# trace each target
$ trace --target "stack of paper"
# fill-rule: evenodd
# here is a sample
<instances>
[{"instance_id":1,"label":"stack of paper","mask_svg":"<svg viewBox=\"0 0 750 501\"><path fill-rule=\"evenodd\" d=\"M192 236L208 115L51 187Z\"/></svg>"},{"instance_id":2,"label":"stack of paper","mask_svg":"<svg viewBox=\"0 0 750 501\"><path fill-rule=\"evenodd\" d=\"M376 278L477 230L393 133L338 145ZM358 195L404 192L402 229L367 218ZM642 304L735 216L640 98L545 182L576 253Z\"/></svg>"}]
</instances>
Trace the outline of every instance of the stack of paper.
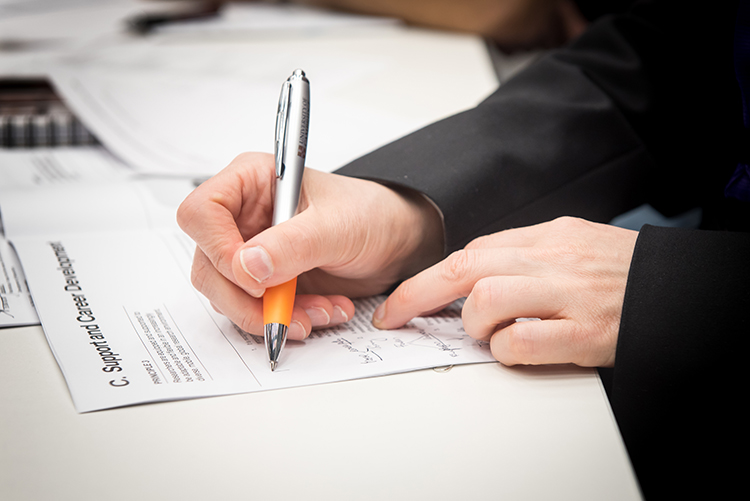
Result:
<instances>
[{"instance_id":1,"label":"stack of paper","mask_svg":"<svg viewBox=\"0 0 750 501\"><path fill-rule=\"evenodd\" d=\"M392 23L376 23L365 31L321 30L319 15L316 30L299 26L284 31L284 36L216 39L209 43L190 38L196 31L117 39L75 50L55 59L48 73L69 106L104 145L102 149L0 151L0 207L6 237L18 253L45 333L68 383L77 409L82 412L146 402L265 390L401 372L423 368L493 360L487 347L464 334L457 305L438 316L415 320L405 328L394 332L376 331L369 320L378 297L357 302L357 316L344 325L314 333L306 342L288 342L278 370L270 372L262 340L243 332L214 310L188 281L194 245L174 224L175 209L194 186L193 178L217 172L242 150L272 151L276 108L281 82L297 67L304 69L311 81L311 112L308 163L328 172L367 152L428 123L476 104L495 87L496 81L482 42L476 38L408 29Z\"/></svg>"},{"instance_id":2,"label":"stack of paper","mask_svg":"<svg viewBox=\"0 0 750 501\"><path fill-rule=\"evenodd\" d=\"M125 178L117 181L83 182L41 186L0 191L6 235L18 251L48 340L68 383L77 409L82 412L138 403L273 389L394 373L430 367L493 360L487 346L465 335L457 308L448 309L439 316L414 320L407 328L390 332L374 330L369 319L379 298L358 301L356 318L341 326L316 332L306 342L288 342L278 369L271 373L263 340L242 331L212 309L208 301L191 286L189 276L194 244L175 227L174 206L194 187L188 179Z\"/></svg>"}]
</instances>

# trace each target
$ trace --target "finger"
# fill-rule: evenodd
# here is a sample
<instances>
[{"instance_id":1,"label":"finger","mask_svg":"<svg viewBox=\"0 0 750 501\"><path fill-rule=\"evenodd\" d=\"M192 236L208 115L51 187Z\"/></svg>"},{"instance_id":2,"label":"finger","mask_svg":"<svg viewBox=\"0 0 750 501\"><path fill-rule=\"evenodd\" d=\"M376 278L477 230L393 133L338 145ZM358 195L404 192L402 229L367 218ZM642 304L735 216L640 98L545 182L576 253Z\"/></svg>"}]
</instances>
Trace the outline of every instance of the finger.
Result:
<instances>
[{"instance_id":1,"label":"finger","mask_svg":"<svg viewBox=\"0 0 750 501\"><path fill-rule=\"evenodd\" d=\"M194 286L209 299L212 306L215 310L228 318L241 329L253 335L262 335L264 323L262 299L256 299L248 294L217 271L203 254L198 249L195 261L204 263L200 280L193 280ZM312 322L305 308L295 302L292 317L289 327L288 334L289 339L302 340L308 336L312 329Z\"/></svg>"},{"instance_id":2,"label":"finger","mask_svg":"<svg viewBox=\"0 0 750 501\"><path fill-rule=\"evenodd\" d=\"M296 296L295 300L295 304L301 307L307 315L310 320L313 329L329 327L348 321L354 315L354 306L351 300L343 296L326 296L301 294Z\"/></svg>"},{"instance_id":3,"label":"finger","mask_svg":"<svg viewBox=\"0 0 750 501\"><path fill-rule=\"evenodd\" d=\"M201 250L197 248L194 260L192 281L196 289L208 298L214 310L226 316L242 329L252 334L261 335L263 331L262 300L249 296L240 288L219 273ZM354 306L351 300L344 296L297 295L288 334L290 339L299 340L305 339L310 333L312 329L333 326L347 321L354 316Z\"/></svg>"},{"instance_id":4,"label":"finger","mask_svg":"<svg viewBox=\"0 0 750 501\"><path fill-rule=\"evenodd\" d=\"M197 249L195 255L191 279L194 287L210 301L214 309L227 317L243 330L252 334L258 335L262 334L263 318L262 301L250 296L215 269L210 261L201 250Z\"/></svg>"},{"instance_id":5,"label":"finger","mask_svg":"<svg viewBox=\"0 0 750 501\"><path fill-rule=\"evenodd\" d=\"M518 318L555 318L565 306L568 298L550 281L534 277L514 276L494 276L481 279L475 285L464 304L462 314L465 331L472 337L479 340L489 340L500 325L508 324Z\"/></svg>"},{"instance_id":6,"label":"finger","mask_svg":"<svg viewBox=\"0 0 750 501\"><path fill-rule=\"evenodd\" d=\"M400 327L413 318L469 295L477 281L488 276L503 275L534 275L540 271L534 264L525 259L517 249L500 249L458 250L442 261L402 283L375 312L373 322L378 328L391 329Z\"/></svg>"},{"instance_id":7,"label":"finger","mask_svg":"<svg viewBox=\"0 0 750 501\"><path fill-rule=\"evenodd\" d=\"M230 166L200 185L183 202L177 210L177 222L186 234L192 238L218 271L226 277L233 280L232 271L232 259L236 251L245 242L243 231L250 236L261 229L257 221L269 219L258 216L258 212L268 211L266 205L257 202L268 197L268 179L270 171L265 164L273 165L268 155L252 154L244 154L235 159ZM244 230L238 226L238 220L254 221L257 228L244 228L247 224L240 224ZM269 171L265 176L252 170Z\"/></svg>"},{"instance_id":8,"label":"finger","mask_svg":"<svg viewBox=\"0 0 750 501\"><path fill-rule=\"evenodd\" d=\"M348 321L354 315L354 306L350 299L342 296L296 295L291 321L288 332L288 338L294 340L305 340L310 334L312 329L330 327Z\"/></svg>"},{"instance_id":9,"label":"finger","mask_svg":"<svg viewBox=\"0 0 750 501\"><path fill-rule=\"evenodd\" d=\"M586 367L605 366L610 358L614 361L614 353L602 343L597 343L594 337L586 336L578 322L567 319L516 322L496 332L491 338L490 345L493 356L505 365L525 364L529 365L571 363Z\"/></svg>"}]
</instances>

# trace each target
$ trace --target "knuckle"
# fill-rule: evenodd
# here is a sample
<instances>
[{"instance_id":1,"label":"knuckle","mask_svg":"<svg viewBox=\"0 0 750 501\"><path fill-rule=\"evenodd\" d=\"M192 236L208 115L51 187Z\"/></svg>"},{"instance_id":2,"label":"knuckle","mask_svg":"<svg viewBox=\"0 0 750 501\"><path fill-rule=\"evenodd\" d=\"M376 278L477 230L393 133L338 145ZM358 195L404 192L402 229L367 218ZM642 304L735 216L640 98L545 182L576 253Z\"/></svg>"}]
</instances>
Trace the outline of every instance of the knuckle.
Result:
<instances>
[{"instance_id":1,"label":"knuckle","mask_svg":"<svg viewBox=\"0 0 750 501\"><path fill-rule=\"evenodd\" d=\"M246 164L252 162L254 159L254 154L249 152L241 152L230 162L229 166L233 166L236 164Z\"/></svg>"},{"instance_id":2,"label":"knuckle","mask_svg":"<svg viewBox=\"0 0 750 501\"><path fill-rule=\"evenodd\" d=\"M207 281L206 259L195 259L191 271L191 282L195 289L207 296L207 289L206 285Z\"/></svg>"},{"instance_id":3,"label":"knuckle","mask_svg":"<svg viewBox=\"0 0 750 501\"><path fill-rule=\"evenodd\" d=\"M585 221L582 219L570 216L562 216L550 221L553 227L564 231L582 227L585 226Z\"/></svg>"},{"instance_id":4,"label":"knuckle","mask_svg":"<svg viewBox=\"0 0 750 501\"><path fill-rule=\"evenodd\" d=\"M203 267L213 266L218 272L223 274L227 273L231 270L233 257L225 255L224 250L221 246L218 241L213 244L204 244L202 250L204 254Z\"/></svg>"},{"instance_id":5,"label":"knuckle","mask_svg":"<svg viewBox=\"0 0 750 501\"><path fill-rule=\"evenodd\" d=\"M439 270L441 278L447 282L454 282L462 280L467 275L473 264L473 256L472 252L465 249L461 249L452 253L444 260L442 265Z\"/></svg>"},{"instance_id":6,"label":"knuckle","mask_svg":"<svg viewBox=\"0 0 750 501\"><path fill-rule=\"evenodd\" d=\"M476 238L468 243L465 247L465 249L470 250L479 249L487 246L492 240L493 235L484 235Z\"/></svg>"},{"instance_id":7,"label":"knuckle","mask_svg":"<svg viewBox=\"0 0 750 501\"><path fill-rule=\"evenodd\" d=\"M497 305L502 304L503 298L506 297L506 287L502 281L489 278L482 278L474 286L471 293L475 307L480 314L485 312L492 311L497 308Z\"/></svg>"},{"instance_id":8,"label":"knuckle","mask_svg":"<svg viewBox=\"0 0 750 501\"><path fill-rule=\"evenodd\" d=\"M419 299L419 295L418 295L414 280L406 280L399 285L395 292L396 297L398 304L412 304Z\"/></svg>"},{"instance_id":9,"label":"knuckle","mask_svg":"<svg viewBox=\"0 0 750 501\"><path fill-rule=\"evenodd\" d=\"M254 313L248 309L243 309L237 316L237 318L232 318L232 320L239 328L248 333L255 335L259 335L261 331L260 325Z\"/></svg>"},{"instance_id":10,"label":"knuckle","mask_svg":"<svg viewBox=\"0 0 750 501\"><path fill-rule=\"evenodd\" d=\"M511 356L517 363L524 364L530 364L534 363L538 352L538 343L531 337L524 334L524 330L516 328L519 324L515 323L507 327L507 344L506 349Z\"/></svg>"},{"instance_id":11,"label":"knuckle","mask_svg":"<svg viewBox=\"0 0 750 501\"><path fill-rule=\"evenodd\" d=\"M587 228L590 223L587 221L579 218L568 216L563 216L555 219L550 222L550 230L548 233L554 241L568 241L573 237L581 234L582 231Z\"/></svg>"},{"instance_id":12,"label":"knuckle","mask_svg":"<svg viewBox=\"0 0 750 501\"><path fill-rule=\"evenodd\" d=\"M196 215L196 205L198 204L193 203L193 196L191 193L179 206L176 213L176 220L181 229L187 233L190 226L190 223Z\"/></svg>"}]
</instances>

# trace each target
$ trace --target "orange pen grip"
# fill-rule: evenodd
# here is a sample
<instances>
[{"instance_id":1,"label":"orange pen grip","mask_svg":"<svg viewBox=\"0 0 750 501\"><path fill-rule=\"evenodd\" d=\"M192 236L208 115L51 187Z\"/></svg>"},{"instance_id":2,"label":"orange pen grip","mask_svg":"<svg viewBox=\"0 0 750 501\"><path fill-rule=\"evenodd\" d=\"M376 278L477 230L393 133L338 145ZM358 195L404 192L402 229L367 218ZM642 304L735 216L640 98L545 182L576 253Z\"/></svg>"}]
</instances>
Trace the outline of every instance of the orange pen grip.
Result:
<instances>
[{"instance_id":1,"label":"orange pen grip","mask_svg":"<svg viewBox=\"0 0 750 501\"><path fill-rule=\"evenodd\" d=\"M266 289L263 298L263 310L264 324L275 323L279 323L288 326L290 325L296 292L296 286L297 278L276 286Z\"/></svg>"}]
</instances>

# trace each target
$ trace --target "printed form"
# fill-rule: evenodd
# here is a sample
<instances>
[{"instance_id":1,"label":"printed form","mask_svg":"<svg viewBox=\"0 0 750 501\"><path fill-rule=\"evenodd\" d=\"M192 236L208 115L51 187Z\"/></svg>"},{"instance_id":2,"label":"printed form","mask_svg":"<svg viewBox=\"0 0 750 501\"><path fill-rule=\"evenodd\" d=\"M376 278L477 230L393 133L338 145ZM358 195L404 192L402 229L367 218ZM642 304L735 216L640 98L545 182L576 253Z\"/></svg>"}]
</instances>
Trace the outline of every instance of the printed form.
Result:
<instances>
[{"instance_id":1,"label":"printed form","mask_svg":"<svg viewBox=\"0 0 750 501\"><path fill-rule=\"evenodd\" d=\"M0 186L6 191L17 189L27 190L40 186L57 185L96 180L100 181L120 179L133 173L101 148L71 148L62 147L15 150L0 150ZM39 325L39 321L22 267L14 250L4 236L0 238L0 327L11 327L31 325Z\"/></svg>"},{"instance_id":2,"label":"printed form","mask_svg":"<svg viewBox=\"0 0 750 501\"><path fill-rule=\"evenodd\" d=\"M40 324L21 265L14 250L4 238L0 238L0 327L11 327L31 325L36 325Z\"/></svg>"},{"instance_id":3,"label":"printed form","mask_svg":"<svg viewBox=\"0 0 750 501\"><path fill-rule=\"evenodd\" d=\"M45 334L67 382L77 411L84 412L142 403L267 390L383 375L441 366L494 361L486 343L477 342L463 332L459 306L455 305L435 316L416 319L400 330L380 331L370 325L372 312L382 298L358 300L355 318L338 327L317 331L304 342L287 341L278 369L271 373L262 337L250 335L213 310L207 300L191 286L189 275L195 244L174 224L174 201L182 199L193 186L185 180L140 180L124 182L78 183L66 189L17 189L0 193L6 235L18 252Z\"/></svg>"}]
</instances>

